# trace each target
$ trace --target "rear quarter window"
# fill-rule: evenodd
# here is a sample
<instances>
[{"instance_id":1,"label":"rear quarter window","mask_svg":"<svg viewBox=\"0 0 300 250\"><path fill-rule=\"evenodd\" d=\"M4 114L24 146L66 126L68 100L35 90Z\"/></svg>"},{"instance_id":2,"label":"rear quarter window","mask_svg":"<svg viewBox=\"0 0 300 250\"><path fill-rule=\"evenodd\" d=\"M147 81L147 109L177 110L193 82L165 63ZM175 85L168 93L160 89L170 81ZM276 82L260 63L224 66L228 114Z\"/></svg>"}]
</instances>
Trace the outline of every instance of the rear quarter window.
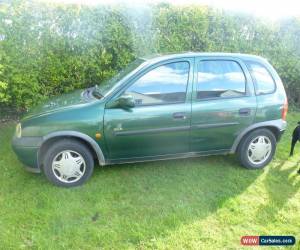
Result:
<instances>
[{"instance_id":1,"label":"rear quarter window","mask_svg":"<svg viewBox=\"0 0 300 250\"><path fill-rule=\"evenodd\" d=\"M268 94L272 93L274 92L276 87L275 82L271 74L267 68L263 65L259 63L255 62L249 62L248 60L247 65L248 67L255 84L255 91L257 95Z\"/></svg>"}]
</instances>

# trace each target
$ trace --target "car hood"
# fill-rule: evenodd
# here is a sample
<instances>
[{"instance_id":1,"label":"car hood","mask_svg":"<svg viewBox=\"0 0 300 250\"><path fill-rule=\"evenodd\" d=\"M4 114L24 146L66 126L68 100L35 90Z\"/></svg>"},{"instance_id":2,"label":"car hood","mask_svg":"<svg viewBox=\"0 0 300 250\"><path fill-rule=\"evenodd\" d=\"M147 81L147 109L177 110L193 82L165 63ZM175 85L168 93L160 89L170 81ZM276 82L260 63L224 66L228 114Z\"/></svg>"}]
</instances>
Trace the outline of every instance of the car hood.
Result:
<instances>
[{"instance_id":1,"label":"car hood","mask_svg":"<svg viewBox=\"0 0 300 250\"><path fill-rule=\"evenodd\" d=\"M23 119L29 119L29 118L53 112L58 111L69 108L74 107L88 103L97 100L95 99L89 99L84 97L83 94L84 90L78 90L73 92L54 97L36 106L31 109L24 115Z\"/></svg>"}]
</instances>

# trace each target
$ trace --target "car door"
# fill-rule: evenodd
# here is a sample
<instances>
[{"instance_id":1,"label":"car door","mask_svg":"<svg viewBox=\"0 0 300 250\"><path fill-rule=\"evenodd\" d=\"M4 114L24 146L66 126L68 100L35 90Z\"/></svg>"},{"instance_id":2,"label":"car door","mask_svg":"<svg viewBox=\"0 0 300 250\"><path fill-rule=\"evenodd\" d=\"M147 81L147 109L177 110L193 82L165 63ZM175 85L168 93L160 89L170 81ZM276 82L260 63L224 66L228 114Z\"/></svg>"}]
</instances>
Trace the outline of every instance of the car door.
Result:
<instances>
[{"instance_id":1,"label":"car door","mask_svg":"<svg viewBox=\"0 0 300 250\"><path fill-rule=\"evenodd\" d=\"M251 77L243 61L236 58L228 57L198 57L195 62L195 81L193 85L191 141L191 150L197 152L220 151L228 151L231 147L235 139L242 130L253 123L256 111L257 104Z\"/></svg>"},{"instance_id":2,"label":"car door","mask_svg":"<svg viewBox=\"0 0 300 250\"><path fill-rule=\"evenodd\" d=\"M132 95L135 101L135 107L129 109L117 108L106 108L104 119L105 129L104 133L110 159L112 160L149 157L185 153L189 152L189 144L191 113L191 101L193 70L194 58L182 58L177 60L173 60L153 65L144 70L132 79L120 93L115 96L113 100L122 95Z\"/></svg>"}]
</instances>

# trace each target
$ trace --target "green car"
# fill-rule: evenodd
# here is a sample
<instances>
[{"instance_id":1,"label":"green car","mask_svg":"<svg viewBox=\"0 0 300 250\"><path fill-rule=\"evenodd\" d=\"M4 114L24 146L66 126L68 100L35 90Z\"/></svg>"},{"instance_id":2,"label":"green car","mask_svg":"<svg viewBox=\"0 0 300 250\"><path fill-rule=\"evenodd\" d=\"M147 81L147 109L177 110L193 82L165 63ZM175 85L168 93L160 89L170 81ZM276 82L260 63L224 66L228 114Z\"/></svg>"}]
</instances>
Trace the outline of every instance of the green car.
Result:
<instances>
[{"instance_id":1,"label":"green car","mask_svg":"<svg viewBox=\"0 0 300 250\"><path fill-rule=\"evenodd\" d=\"M44 173L48 180L57 185L67 187L80 185L90 178L95 163L102 165L191 157L204 155L237 153L242 165L250 169L261 169L272 160L278 142L286 127L287 99L283 84L273 67L263 58L251 55L223 53L183 53L135 60L115 76L107 81L86 90L80 90L51 99L27 113L18 125L12 142L13 148L19 159L30 171Z\"/></svg>"}]
</instances>

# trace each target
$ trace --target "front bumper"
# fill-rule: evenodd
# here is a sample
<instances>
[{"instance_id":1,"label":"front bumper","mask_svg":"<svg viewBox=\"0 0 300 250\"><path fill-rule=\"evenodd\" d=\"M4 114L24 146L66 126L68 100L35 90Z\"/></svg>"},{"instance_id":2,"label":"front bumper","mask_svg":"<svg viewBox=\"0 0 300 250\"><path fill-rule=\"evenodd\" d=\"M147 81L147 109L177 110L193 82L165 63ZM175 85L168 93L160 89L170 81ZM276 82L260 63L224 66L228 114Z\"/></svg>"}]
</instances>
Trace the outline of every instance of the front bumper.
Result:
<instances>
[{"instance_id":1,"label":"front bumper","mask_svg":"<svg viewBox=\"0 0 300 250\"><path fill-rule=\"evenodd\" d=\"M14 137L12 141L12 147L18 158L20 162L21 162L25 165L25 169L26 169L31 172L40 172L40 170L37 157L39 148L42 142L42 137L19 137L21 138Z\"/></svg>"}]
</instances>

